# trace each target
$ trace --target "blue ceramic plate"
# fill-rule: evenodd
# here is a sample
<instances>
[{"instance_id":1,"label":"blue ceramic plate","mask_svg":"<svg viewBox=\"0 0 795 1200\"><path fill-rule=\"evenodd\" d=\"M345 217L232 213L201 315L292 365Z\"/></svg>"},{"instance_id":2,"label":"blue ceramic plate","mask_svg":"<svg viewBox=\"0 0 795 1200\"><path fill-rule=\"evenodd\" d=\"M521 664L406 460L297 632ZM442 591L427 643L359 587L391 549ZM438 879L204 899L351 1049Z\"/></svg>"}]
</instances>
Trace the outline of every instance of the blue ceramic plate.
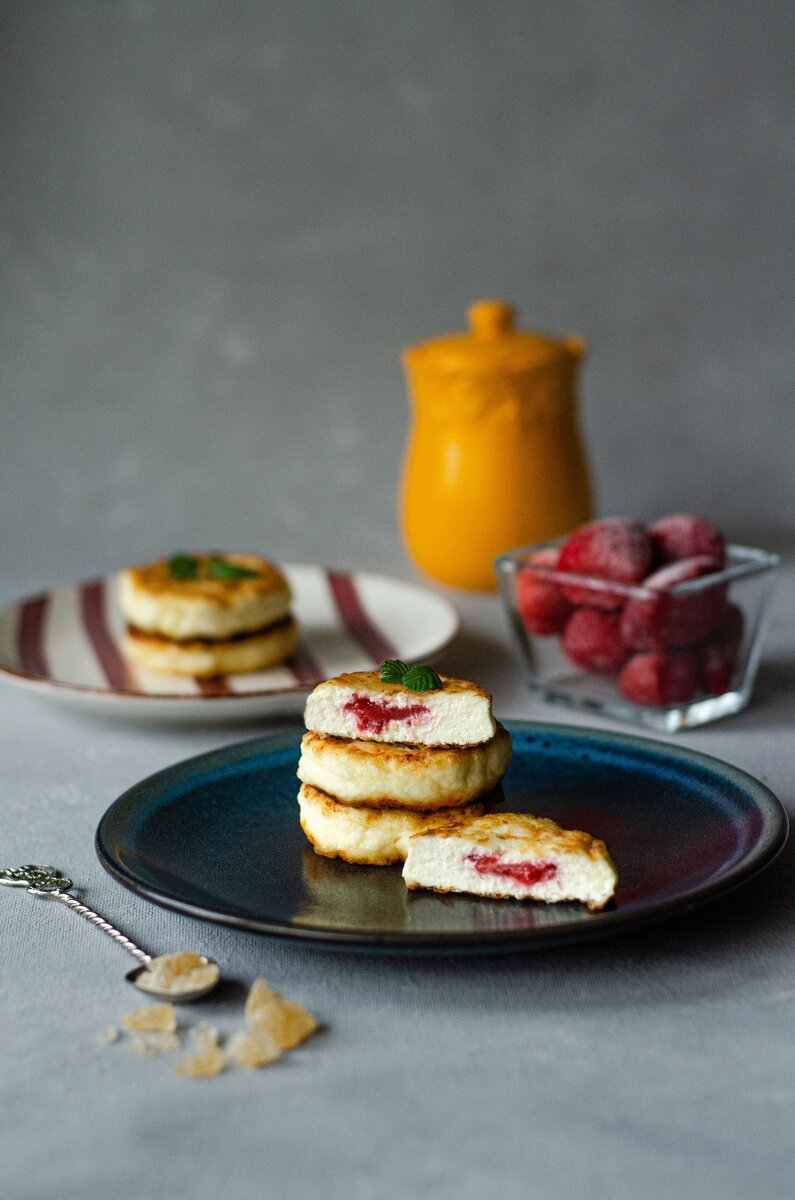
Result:
<instances>
[{"instance_id":1,"label":"blue ceramic plate","mask_svg":"<svg viewBox=\"0 0 795 1200\"><path fill-rule=\"evenodd\" d=\"M547 724L509 723L515 755L504 784L506 809L549 816L565 827L583 829L605 840L620 873L616 900L600 914L573 904L550 905L406 891L399 868L365 868L317 857L298 826L296 769L302 728L293 728L187 760L143 781L117 799L100 821L95 843L100 861L123 885L156 902L191 915L248 930L342 948L442 953L536 947L602 935L679 913L718 896L752 877L774 858L786 840L787 818L777 799L764 785L736 768L692 751L631 736Z\"/></svg>"}]
</instances>

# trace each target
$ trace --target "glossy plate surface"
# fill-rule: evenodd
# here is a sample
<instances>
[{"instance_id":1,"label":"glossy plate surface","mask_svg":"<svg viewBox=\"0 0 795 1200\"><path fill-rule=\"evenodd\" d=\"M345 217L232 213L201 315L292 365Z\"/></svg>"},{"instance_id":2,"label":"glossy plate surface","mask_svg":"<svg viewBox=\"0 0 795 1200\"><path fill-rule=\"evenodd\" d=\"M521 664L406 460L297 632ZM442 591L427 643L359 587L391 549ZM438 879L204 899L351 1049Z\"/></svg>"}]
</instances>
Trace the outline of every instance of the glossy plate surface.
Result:
<instances>
[{"instance_id":1,"label":"glossy plate surface","mask_svg":"<svg viewBox=\"0 0 795 1200\"><path fill-rule=\"evenodd\" d=\"M293 594L292 610L301 627L301 641L294 659L270 670L204 680L145 672L125 662L120 649L124 626L117 600L117 578L111 577L71 584L17 602L0 611L0 679L30 687L53 697L129 716L228 717L301 708L307 691L323 679L345 671L370 669L388 657L424 662L450 643L461 627L456 609L448 600L425 587L368 572L343 572L314 565L282 564Z\"/></svg>"},{"instance_id":2,"label":"glossy plate surface","mask_svg":"<svg viewBox=\"0 0 795 1200\"><path fill-rule=\"evenodd\" d=\"M619 871L619 887L612 907L595 915L574 904L549 905L407 891L398 868L365 868L317 857L298 824L296 767L302 728L294 728L187 760L141 782L113 803L98 826L96 845L101 863L123 884L154 901L192 915L249 930L343 948L438 953L536 947L602 935L680 912L717 896L752 877L774 857L786 840L787 818L778 800L764 785L738 769L695 752L644 739L554 725L506 722L514 738L514 759L504 783L506 809L549 816L566 827L583 829L605 840Z\"/></svg>"}]
</instances>

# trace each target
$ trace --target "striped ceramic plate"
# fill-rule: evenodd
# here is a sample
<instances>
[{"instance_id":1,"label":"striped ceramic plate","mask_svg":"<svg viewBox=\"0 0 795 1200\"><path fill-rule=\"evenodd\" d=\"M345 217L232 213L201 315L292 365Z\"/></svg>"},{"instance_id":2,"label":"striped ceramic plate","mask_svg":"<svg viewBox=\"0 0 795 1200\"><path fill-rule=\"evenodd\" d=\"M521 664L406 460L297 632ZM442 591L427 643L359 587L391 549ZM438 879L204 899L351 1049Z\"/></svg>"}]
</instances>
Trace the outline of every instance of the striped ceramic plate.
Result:
<instances>
[{"instance_id":1,"label":"striped ceramic plate","mask_svg":"<svg viewBox=\"0 0 795 1200\"><path fill-rule=\"evenodd\" d=\"M0 612L0 678L88 704L111 701L117 710L176 715L206 714L208 705L227 714L288 708L291 697L301 703L306 692L321 680L344 671L372 668L388 656L410 661L427 661L455 637L461 624L456 610L448 600L420 586L374 574L328 570L318 566L282 564L294 596L292 608L303 632L299 648L291 661L266 671L204 680L147 673L124 661L119 647L124 624L116 600L115 576L66 586L15 603Z\"/></svg>"}]
</instances>

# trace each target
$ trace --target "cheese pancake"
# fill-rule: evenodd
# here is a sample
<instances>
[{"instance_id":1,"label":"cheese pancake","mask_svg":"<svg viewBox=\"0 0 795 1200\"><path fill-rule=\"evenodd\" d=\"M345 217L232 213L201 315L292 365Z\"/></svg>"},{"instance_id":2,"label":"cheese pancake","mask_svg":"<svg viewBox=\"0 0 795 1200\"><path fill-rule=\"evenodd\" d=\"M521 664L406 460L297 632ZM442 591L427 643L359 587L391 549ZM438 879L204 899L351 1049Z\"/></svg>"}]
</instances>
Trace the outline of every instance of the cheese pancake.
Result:
<instances>
[{"instance_id":1,"label":"cheese pancake","mask_svg":"<svg viewBox=\"0 0 795 1200\"><path fill-rule=\"evenodd\" d=\"M415 692L396 682L383 682L375 671L361 671L341 675L319 684L308 698L304 715L305 724L310 731L338 737L393 743L400 742L433 746L446 745L465 746L488 742L495 735L496 725L492 713L492 697L486 690L468 681L441 676L441 687L422 692Z\"/></svg>"},{"instance_id":2,"label":"cheese pancake","mask_svg":"<svg viewBox=\"0 0 795 1200\"><path fill-rule=\"evenodd\" d=\"M431 747L346 739L310 732L303 736L298 772L299 779L350 805L377 807L397 807L425 811L469 804L492 791L500 781L508 768L512 752L510 735L497 723L495 736L486 743L469 747Z\"/></svg>"},{"instance_id":3,"label":"cheese pancake","mask_svg":"<svg viewBox=\"0 0 795 1200\"><path fill-rule=\"evenodd\" d=\"M282 662L294 653L298 638L298 629L294 620L288 617L267 628L229 639L177 641L128 626L123 637L122 650L125 657L145 670L201 678L263 670Z\"/></svg>"},{"instance_id":4,"label":"cheese pancake","mask_svg":"<svg viewBox=\"0 0 795 1200\"><path fill-rule=\"evenodd\" d=\"M600 910L614 894L618 874L603 842L582 831L564 830L549 819L514 813L491 813L470 820L461 815L409 839L403 877L409 889L422 887L441 892L465 892L496 899L533 899L547 902L582 901L592 910Z\"/></svg>"},{"instance_id":5,"label":"cheese pancake","mask_svg":"<svg viewBox=\"0 0 795 1200\"><path fill-rule=\"evenodd\" d=\"M451 810L439 810L429 813L413 812L403 809L350 806L307 784L302 784L298 795L301 826L316 852L325 857L338 857L348 862L363 865L383 866L405 859L408 840L413 834L425 832L449 817ZM482 815L489 807L485 801L455 811L474 816ZM492 802L496 803L499 796L494 795Z\"/></svg>"},{"instance_id":6,"label":"cheese pancake","mask_svg":"<svg viewBox=\"0 0 795 1200\"><path fill-rule=\"evenodd\" d=\"M226 554L222 556L202 554L194 556L176 556L194 566L195 575L175 578L172 567L175 560L163 559L145 565L127 568L120 574L119 601L124 618L139 630L186 642L196 639L228 639L242 633L251 633L275 624L288 614L291 597L287 580L279 568L267 560L251 554ZM211 564L238 567L253 573L240 577L223 577L213 573Z\"/></svg>"}]
</instances>

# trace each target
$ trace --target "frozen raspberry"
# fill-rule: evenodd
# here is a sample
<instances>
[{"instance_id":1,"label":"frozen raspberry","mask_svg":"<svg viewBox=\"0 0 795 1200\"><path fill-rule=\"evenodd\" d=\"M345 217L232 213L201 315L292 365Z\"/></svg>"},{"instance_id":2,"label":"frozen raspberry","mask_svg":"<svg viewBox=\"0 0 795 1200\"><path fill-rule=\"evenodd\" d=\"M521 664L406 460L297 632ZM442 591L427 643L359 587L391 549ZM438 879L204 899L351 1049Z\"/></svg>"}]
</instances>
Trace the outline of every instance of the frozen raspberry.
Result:
<instances>
[{"instance_id":1,"label":"frozen raspberry","mask_svg":"<svg viewBox=\"0 0 795 1200\"><path fill-rule=\"evenodd\" d=\"M683 594L675 594L670 590L677 585L720 570L719 561L705 556L699 556L668 564L651 575L642 585L651 592L648 597L633 597L628 602L621 617L621 634L626 645L633 649L662 649L673 646L687 646L702 640L714 631L721 620L725 608L726 585L722 584Z\"/></svg>"},{"instance_id":2,"label":"frozen raspberry","mask_svg":"<svg viewBox=\"0 0 795 1200\"><path fill-rule=\"evenodd\" d=\"M561 632L573 609L559 587L536 574L530 565L519 570L516 581L517 603L519 614L524 625L530 632L539 635L547 635ZM536 552L531 556L530 563L553 569L558 566L559 550L552 548Z\"/></svg>"},{"instance_id":3,"label":"frozen raspberry","mask_svg":"<svg viewBox=\"0 0 795 1200\"><path fill-rule=\"evenodd\" d=\"M589 671L608 673L618 672L626 659L627 651L621 639L618 615L592 608L582 607L573 612L566 625L562 640L563 649L571 661Z\"/></svg>"},{"instance_id":4,"label":"frozen raspberry","mask_svg":"<svg viewBox=\"0 0 795 1200\"><path fill-rule=\"evenodd\" d=\"M701 648L702 664L701 669L703 689L710 695L719 695L730 689L736 662L743 636L745 620L742 610L732 602L726 606L724 615L717 629Z\"/></svg>"},{"instance_id":5,"label":"frozen raspberry","mask_svg":"<svg viewBox=\"0 0 795 1200\"><path fill-rule=\"evenodd\" d=\"M618 677L618 688L625 697L635 703L646 706L659 706L690 701L695 693L698 680L698 659L692 651L663 651L637 652L626 664Z\"/></svg>"},{"instance_id":6,"label":"frozen raspberry","mask_svg":"<svg viewBox=\"0 0 795 1200\"><path fill-rule=\"evenodd\" d=\"M593 576L626 584L638 583L647 575L652 566L653 554L652 544L644 528L639 522L623 518L610 518L592 522L581 527L570 536L562 548L558 566L560 570ZM621 609L625 598L620 592L584 587L569 586L562 589L572 604L610 610Z\"/></svg>"},{"instance_id":7,"label":"frozen raspberry","mask_svg":"<svg viewBox=\"0 0 795 1200\"><path fill-rule=\"evenodd\" d=\"M663 563L705 555L715 559L722 567L725 561L725 540L723 534L711 523L702 517L691 514L670 514L659 519L649 526L648 530L658 561Z\"/></svg>"}]
</instances>

